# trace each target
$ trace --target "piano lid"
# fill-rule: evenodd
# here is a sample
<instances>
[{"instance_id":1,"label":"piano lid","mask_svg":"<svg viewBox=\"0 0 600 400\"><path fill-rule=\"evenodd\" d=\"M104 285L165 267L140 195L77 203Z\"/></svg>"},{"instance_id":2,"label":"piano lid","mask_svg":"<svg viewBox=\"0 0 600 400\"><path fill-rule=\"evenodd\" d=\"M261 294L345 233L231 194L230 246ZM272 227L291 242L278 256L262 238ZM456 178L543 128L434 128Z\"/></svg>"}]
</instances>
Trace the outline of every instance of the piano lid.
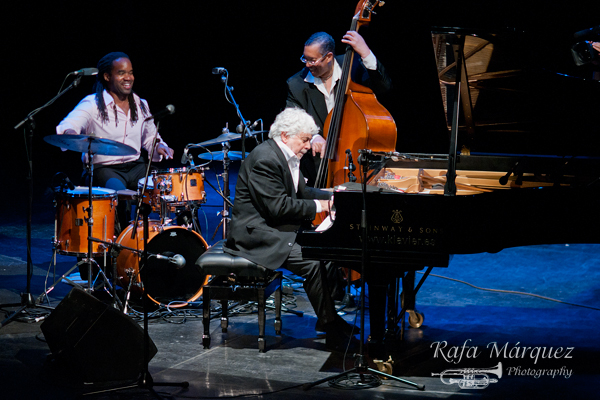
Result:
<instances>
[{"instance_id":1,"label":"piano lid","mask_svg":"<svg viewBox=\"0 0 600 400\"><path fill-rule=\"evenodd\" d=\"M399 134L397 150L403 152L438 153L449 151L448 136L453 93L443 100L442 91L452 92L454 71L451 66L454 61L453 39L458 35L467 35L467 52L475 50L468 58L469 87L472 103L473 132L468 131L466 118L461 114L459 137L459 149L464 145L474 153L591 156L600 156L600 126L592 117L600 107L600 89L597 81L592 80L593 67L576 67L570 49L576 40L572 35L577 31L597 25L597 14L592 17L574 2L548 7L541 2L525 2L512 0L507 3L462 1L449 3L425 2L410 5L388 4L398 11L382 13L380 20L380 43L389 43L401 37L400 47L396 46L389 52L403 60L395 64L385 46L375 45L374 52L390 72L395 85L395 93L382 101L397 121ZM397 20L404 12L413 17L402 25ZM435 44L446 59L440 63ZM450 66L440 77L440 72Z\"/></svg>"}]
</instances>

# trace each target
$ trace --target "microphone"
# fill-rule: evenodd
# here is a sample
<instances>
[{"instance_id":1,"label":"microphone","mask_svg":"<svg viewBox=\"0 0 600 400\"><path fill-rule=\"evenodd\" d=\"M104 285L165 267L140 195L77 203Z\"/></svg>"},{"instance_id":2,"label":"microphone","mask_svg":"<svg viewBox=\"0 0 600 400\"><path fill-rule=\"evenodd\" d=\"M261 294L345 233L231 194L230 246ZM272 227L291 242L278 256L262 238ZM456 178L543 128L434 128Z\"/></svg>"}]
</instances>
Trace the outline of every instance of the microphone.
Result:
<instances>
[{"instance_id":1,"label":"microphone","mask_svg":"<svg viewBox=\"0 0 600 400\"><path fill-rule=\"evenodd\" d=\"M71 72L72 73L69 74L78 76L79 75L86 76L97 75L98 73L98 69L96 68L84 68L79 70Z\"/></svg>"},{"instance_id":2,"label":"microphone","mask_svg":"<svg viewBox=\"0 0 600 400\"><path fill-rule=\"evenodd\" d=\"M181 255L180 254L176 254L171 257L165 255L157 254L153 256L159 260L163 260L167 261L172 264L175 264L176 268L176 269L180 269L186 266L186 262L185 258Z\"/></svg>"},{"instance_id":3,"label":"microphone","mask_svg":"<svg viewBox=\"0 0 600 400\"><path fill-rule=\"evenodd\" d=\"M348 162L348 167L349 171L355 171L356 169L355 165L353 164L353 160L352 156L351 151L352 150L348 149L344 152L347 154Z\"/></svg>"},{"instance_id":4,"label":"microphone","mask_svg":"<svg viewBox=\"0 0 600 400\"><path fill-rule=\"evenodd\" d=\"M185 164L189 161L188 150L189 150L187 146L184 149L184 151L181 160L181 164Z\"/></svg>"},{"instance_id":5,"label":"microphone","mask_svg":"<svg viewBox=\"0 0 600 400\"><path fill-rule=\"evenodd\" d=\"M56 177L60 177L62 183L67 185L67 186L70 190L74 190L75 189L75 185L73 183L66 174L67 173L62 172L58 172L55 176Z\"/></svg>"},{"instance_id":6,"label":"microphone","mask_svg":"<svg viewBox=\"0 0 600 400\"><path fill-rule=\"evenodd\" d=\"M361 165L368 165L369 157L372 152L372 150L368 149L359 149L358 152L359 153L358 162Z\"/></svg>"},{"instance_id":7,"label":"microphone","mask_svg":"<svg viewBox=\"0 0 600 400\"><path fill-rule=\"evenodd\" d=\"M148 117L144 120L144 122L148 121L152 119L157 120L169 115L173 114L175 111L175 107L172 105L167 105L164 109L155 114Z\"/></svg>"},{"instance_id":8,"label":"microphone","mask_svg":"<svg viewBox=\"0 0 600 400\"><path fill-rule=\"evenodd\" d=\"M65 184L66 183L70 190L74 190L75 189L75 185L73 183L69 178L69 177L65 175L64 180Z\"/></svg>"},{"instance_id":9,"label":"microphone","mask_svg":"<svg viewBox=\"0 0 600 400\"><path fill-rule=\"evenodd\" d=\"M347 156L348 162L348 168L347 166L348 171L349 171L347 175L349 179L350 182L356 182L357 179L353 172L357 169L353 162L351 151L352 150L348 149L345 152Z\"/></svg>"},{"instance_id":10,"label":"microphone","mask_svg":"<svg viewBox=\"0 0 600 400\"><path fill-rule=\"evenodd\" d=\"M505 175L500 178L499 179L499 183L504 186L505 185L507 184L510 176L511 176L514 172L516 176L516 169L519 164L519 161L517 161L510 169Z\"/></svg>"},{"instance_id":11,"label":"microphone","mask_svg":"<svg viewBox=\"0 0 600 400\"><path fill-rule=\"evenodd\" d=\"M239 133L243 133L244 131L245 126L241 121L236 127L236 132ZM260 121L261 120L256 120L255 122L247 127L248 131L253 131L258 125Z\"/></svg>"},{"instance_id":12,"label":"microphone","mask_svg":"<svg viewBox=\"0 0 600 400\"><path fill-rule=\"evenodd\" d=\"M227 72L228 71L224 68L220 67L216 67L212 69L212 74L226 74Z\"/></svg>"}]
</instances>

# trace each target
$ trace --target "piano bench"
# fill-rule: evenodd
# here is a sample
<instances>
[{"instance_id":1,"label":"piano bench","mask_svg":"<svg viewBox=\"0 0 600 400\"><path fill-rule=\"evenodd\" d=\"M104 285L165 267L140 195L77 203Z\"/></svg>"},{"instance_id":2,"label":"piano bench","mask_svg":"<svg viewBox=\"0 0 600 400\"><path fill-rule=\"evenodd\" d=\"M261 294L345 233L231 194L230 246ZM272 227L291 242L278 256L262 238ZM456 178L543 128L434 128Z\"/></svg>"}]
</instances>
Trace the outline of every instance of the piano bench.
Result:
<instances>
[{"instance_id":1,"label":"piano bench","mask_svg":"<svg viewBox=\"0 0 600 400\"><path fill-rule=\"evenodd\" d=\"M274 292L275 302L275 335L281 335L282 324L281 317L282 272L268 269L242 257L230 255L222 250L225 240L221 240L211 247L199 257L196 263L202 270L203 274L212 276L210 282L203 287L202 301L203 305L203 331L202 344L205 349L210 348L210 308L211 300L218 300L221 304L222 309L221 324L222 332L226 334L228 325L228 300L257 302L259 331L258 343L259 351L264 354L266 346L265 341L266 301Z\"/></svg>"}]
</instances>

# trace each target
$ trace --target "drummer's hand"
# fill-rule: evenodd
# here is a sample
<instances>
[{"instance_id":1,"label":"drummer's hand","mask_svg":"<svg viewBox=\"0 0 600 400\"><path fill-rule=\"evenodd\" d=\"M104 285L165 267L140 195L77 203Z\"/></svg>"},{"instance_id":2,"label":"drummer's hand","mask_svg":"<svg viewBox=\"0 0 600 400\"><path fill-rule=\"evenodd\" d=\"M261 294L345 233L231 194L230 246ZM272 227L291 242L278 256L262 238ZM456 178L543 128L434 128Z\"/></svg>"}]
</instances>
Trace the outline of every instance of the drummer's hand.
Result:
<instances>
[{"instance_id":1,"label":"drummer's hand","mask_svg":"<svg viewBox=\"0 0 600 400\"><path fill-rule=\"evenodd\" d=\"M72 135L76 135L78 134L75 130L71 129L66 129L63 133L63 134Z\"/></svg>"},{"instance_id":2,"label":"drummer's hand","mask_svg":"<svg viewBox=\"0 0 600 400\"><path fill-rule=\"evenodd\" d=\"M369 48L364 39L358 32L354 31L347 31L343 37L341 41L346 44L349 44L362 58L366 58L371 52L370 48Z\"/></svg>"},{"instance_id":3,"label":"drummer's hand","mask_svg":"<svg viewBox=\"0 0 600 400\"><path fill-rule=\"evenodd\" d=\"M592 46L596 51L600 52L600 42L591 42Z\"/></svg>"},{"instance_id":4,"label":"drummer's hand","mask_svg":"<svg viewBox=\"0 0 600 400\"><path fill-rule=\"evenodd\" d=\"M161 155L167 159L173 159L174 152L175 151L162 143L159 143L159 144L156 149L157 153Z\"/></svg>"},{"instance_id":5,"label":"drummer's hand","mask_svg":"<svg viewBox=\"0 0 600 400\"><path fill-rule=\"evenodd\" d=\"M321 158L325 157L324 156L324 147L325 149L326 140L320 135L315 135L312 141L311 146L313 157L317 153L321 153Z\"/></svg>"}]
</instances>

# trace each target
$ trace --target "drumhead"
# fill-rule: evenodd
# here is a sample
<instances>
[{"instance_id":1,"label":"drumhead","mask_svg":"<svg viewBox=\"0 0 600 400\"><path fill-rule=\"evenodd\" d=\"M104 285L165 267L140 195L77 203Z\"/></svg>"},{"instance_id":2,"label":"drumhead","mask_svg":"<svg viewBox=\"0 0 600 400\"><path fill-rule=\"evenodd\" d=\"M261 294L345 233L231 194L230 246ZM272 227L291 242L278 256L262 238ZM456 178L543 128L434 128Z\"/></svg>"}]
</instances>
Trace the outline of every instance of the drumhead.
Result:
<instances>
[{"instance_id":1,"label":"drumhead","mask_svg":"<svg viewBox=\"0 0 600 400\"><path fill-rule=\"evenodd\" d=\"M92 187L92 198L115 197L116 195L116 191L112 189L100 187ZM65 192L65 194L75 198L88 198L89 194L89 187L83 186L77 186L72 190L70 189Z\"/></svg>"},{"instance_id":2,"label":"drumhead","mask_svg":"<svg viewBox=\"0 0 600 400\"><path fill-rule=\"evenodd\" d=\"M174 227L166 229L151 239L148 243L148 254L159 254L171 257L177 254L183 256L186 262L184 267L180 268L176 265L165 260L159 260L153 257L149 257L146 265L140 273L145 289L150 297L163 304L167 304L173 301L187 301L193 298L203 286L206 277L195 263L199 256L205 252L207 248L205 241L196 233L181 227Z\"/></svg>"},{"instance_id":3,"label":"drumhead","mask_svg":"<svg viewBox=\"0 0 600 400\"><path fill-rule=\"evenodd\" d=\"M146 189L153 189L154 185L152 176L148 176L146 183L147 181ZM138 189L140 190L143 188L144 184L144 178L140 178L138 182Z\"/></svg>"}]
</instances>

